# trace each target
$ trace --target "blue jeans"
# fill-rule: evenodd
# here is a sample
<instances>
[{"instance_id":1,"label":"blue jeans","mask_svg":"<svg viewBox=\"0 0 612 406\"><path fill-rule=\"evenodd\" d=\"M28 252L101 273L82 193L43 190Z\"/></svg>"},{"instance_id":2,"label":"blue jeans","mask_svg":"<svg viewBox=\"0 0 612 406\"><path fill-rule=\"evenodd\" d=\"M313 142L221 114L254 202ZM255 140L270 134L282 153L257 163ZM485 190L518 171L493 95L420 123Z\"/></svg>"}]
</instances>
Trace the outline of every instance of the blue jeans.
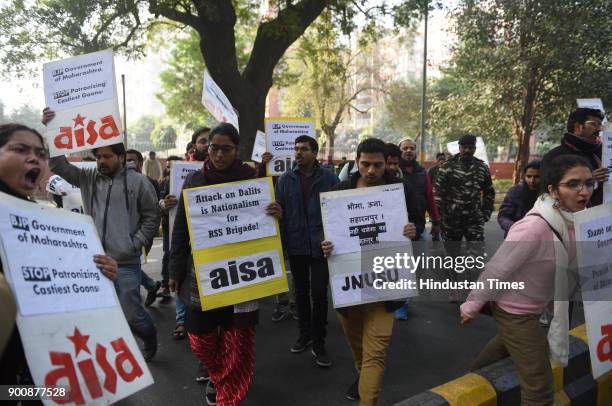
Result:
<instances>
[{"instance_id":1,"label":"blue jeans","mask_svg":"<svg viewBox=\"0 0 612 406\"><path fill-rule=\"evenodd\" d=\"M155 290L156 286L156 282L150 277L141 269L140 271L141 273L141 280L140 284L148 291Z\"/></svg>"},{"instance_id":2,"label":"blue jeans","mask_svg":"<svg viewBox=\"0 0 612 406\"><path fill-rule=\"evenodd\" d=\"M182 301L178 293L177 293L175 297L175 309L176 317L175 315L176 324L184 324L185 322L186 307L184 303Z\"/></svg>"},{"instance_id":3,"label":"blue jeans","mask_svg":"<svg viewBox=\"0 0 612 406\"><path fill-rule=\"evenodd\" d=\"M121 306L128 323L133 333L142 340L148 343L156 339L157 333L155 326L151 317L142 305L140 293L140 287L142 275L141 266L139 265L129 265L119 266L118 271L118 277L115 282L115 286L119 300Z\"/></svg>"}]
</instances>

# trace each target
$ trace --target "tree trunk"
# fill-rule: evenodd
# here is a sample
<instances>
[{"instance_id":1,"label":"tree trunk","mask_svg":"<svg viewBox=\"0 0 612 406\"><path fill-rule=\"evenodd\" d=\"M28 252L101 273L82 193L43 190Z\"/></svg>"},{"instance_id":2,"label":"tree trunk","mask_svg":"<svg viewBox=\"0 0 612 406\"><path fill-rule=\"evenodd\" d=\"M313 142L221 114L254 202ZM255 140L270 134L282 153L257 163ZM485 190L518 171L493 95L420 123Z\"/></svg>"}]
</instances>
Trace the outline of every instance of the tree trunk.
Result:
<instances>
[{"instance_id":1,"label":"tree trunk","mask_svg":"<svg viewBox=\"0 0 612 406\"><path fill-rule=\"evenodd\" d=\"M515 161L513 175L513 184L517 184L521 180L522 176L522 172L528 161L529 155L529 141L531 134L531 125L528 129L523 127L517 123L514 130L517 141L518 148Z\"/></svg>"},{"instance_id":2,"label":"tree trunk","mask_svg":"<svg viewBox=\"0 0 612 406\"><path fill-rule=\"evenodd\" d=\"M327 128L325 132L327 139L327 159L328 163L333 161L334 153L335 131L335 128Z\"/></svg>"},{"instance_id":3,"label":"tree trunk","mask_svg":"<svg viewBox=\"0 0 612 406\"><path fill-rule=\"evenodd\" d=\"M240 112L239 119L240 132L239 157L243 160L250 160L257 130L264 131L264 123L266 102L267 90L264 94L245 94L240 103L235 108Z\"/></svg>"}]
</instances>

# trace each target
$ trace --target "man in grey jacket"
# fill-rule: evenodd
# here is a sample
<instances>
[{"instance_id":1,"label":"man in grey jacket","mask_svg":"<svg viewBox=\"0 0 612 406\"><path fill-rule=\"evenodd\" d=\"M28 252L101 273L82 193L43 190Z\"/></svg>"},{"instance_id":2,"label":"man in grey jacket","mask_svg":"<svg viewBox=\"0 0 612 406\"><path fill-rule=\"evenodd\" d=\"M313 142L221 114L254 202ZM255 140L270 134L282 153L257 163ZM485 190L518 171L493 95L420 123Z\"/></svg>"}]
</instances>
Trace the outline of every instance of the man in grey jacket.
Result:
<instances>
[{"instance_id":1,"label":"man in grey jacket","mask_svg":"<svg viewBox=\"0 0 612 406\"><path fill-rule=\"evenodd\" d=\"M125 149L122 143L92 149L97 162L97 168L81 169L69 163L65 156L51 158L49 162L51 170L71 184L80 188L85 214L91 215L95 223L106 253L118 262L119 267L117 280L115 284L121 306L132 330L144 343L143 355L147 361L153 358L157 349L157 332L151 316L146 312L142 304L139 289L141 278L140 256L143 248L150 244L159 227L160 217L154 188L145 176L135 171L125 170Z\"/></svg>"}]
</instances>

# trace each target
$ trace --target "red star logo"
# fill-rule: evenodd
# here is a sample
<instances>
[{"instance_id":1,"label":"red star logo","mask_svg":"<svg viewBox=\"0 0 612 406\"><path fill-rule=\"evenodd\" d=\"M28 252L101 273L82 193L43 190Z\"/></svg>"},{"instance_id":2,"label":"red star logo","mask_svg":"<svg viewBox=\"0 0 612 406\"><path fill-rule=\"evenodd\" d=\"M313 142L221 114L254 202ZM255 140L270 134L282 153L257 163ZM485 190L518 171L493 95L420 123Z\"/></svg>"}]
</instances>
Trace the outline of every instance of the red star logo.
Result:
<instances>
[{"instance_id":1,"label":"red star logo","mask_svg":"<svg viewBox=\"0 0 612 406\"><path fill-rule=\"evenodd\" d=\"M79 114L77 114L77 115L73 120L75 123L74 127L76 127L78 125L84 126L84 121L85 117L84 117Z\"/></svg>"},{"instance_id":2,"label":"red star logo","mask_svg":"<svg viewBox=\"0 0 612 406\"><path fill-rule=\"evenodd\" d=\"M74 330L73 336L68 336L67 338L72 341L75 347L76 357L79 353L82 349L83 350L88 353L91 354L87 346L87 342L90 336L88 335L82 335L76 326Z\"/></svg>"}]
</instances>

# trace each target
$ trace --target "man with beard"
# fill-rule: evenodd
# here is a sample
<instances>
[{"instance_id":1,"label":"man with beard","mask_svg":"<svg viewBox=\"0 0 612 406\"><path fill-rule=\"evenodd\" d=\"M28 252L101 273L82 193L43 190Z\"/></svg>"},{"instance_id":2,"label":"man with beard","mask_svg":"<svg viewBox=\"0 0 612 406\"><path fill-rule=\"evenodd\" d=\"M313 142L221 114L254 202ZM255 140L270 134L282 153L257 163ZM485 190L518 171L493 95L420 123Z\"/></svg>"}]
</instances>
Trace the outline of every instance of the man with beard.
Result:
<instances>
[{"instance_id":1,"label":"man with beard","mask_svg":"<svg viewBox=\"0 0 612 406\"><path fill-rule=\"evenodd\" d=\"M590 201L590 206L596 206L603 203L603 186L601 183L608 181L610 169L602 166L602 144L599 134L602 128L602 122L604 115L600 110L588 108L578 108L569 115L567 125L567 131L561 140L561 144L545 154L542 160L542 176L545 181L547 178L547 169L552 159L560 155L568 154L580 156L584 158L590 163L594 179L600 183L599 187L594 190L592 197Z\"/></svg>"},{"instance_id":2,"label":"man with beard","mask_svg":"<svg viewBox=\"0 0 612 406\"><path fill-rule=\"evenodd\" d=\"M440 215L436 203L431 181L426 171L417 161L417 143L413 140L409 138L400 142L399 147L401 151L401 157L400 166L402 173L402 179L409 183L415 194L418 209L420 213L420 218L425 218L425 212L428 212L431 223L431 235L435 238L439 235L440 231L439 221ZM425 240L424 232L419 238ZM422 226L417 223L417 227Z\"/></svg>"}]
</instances>

